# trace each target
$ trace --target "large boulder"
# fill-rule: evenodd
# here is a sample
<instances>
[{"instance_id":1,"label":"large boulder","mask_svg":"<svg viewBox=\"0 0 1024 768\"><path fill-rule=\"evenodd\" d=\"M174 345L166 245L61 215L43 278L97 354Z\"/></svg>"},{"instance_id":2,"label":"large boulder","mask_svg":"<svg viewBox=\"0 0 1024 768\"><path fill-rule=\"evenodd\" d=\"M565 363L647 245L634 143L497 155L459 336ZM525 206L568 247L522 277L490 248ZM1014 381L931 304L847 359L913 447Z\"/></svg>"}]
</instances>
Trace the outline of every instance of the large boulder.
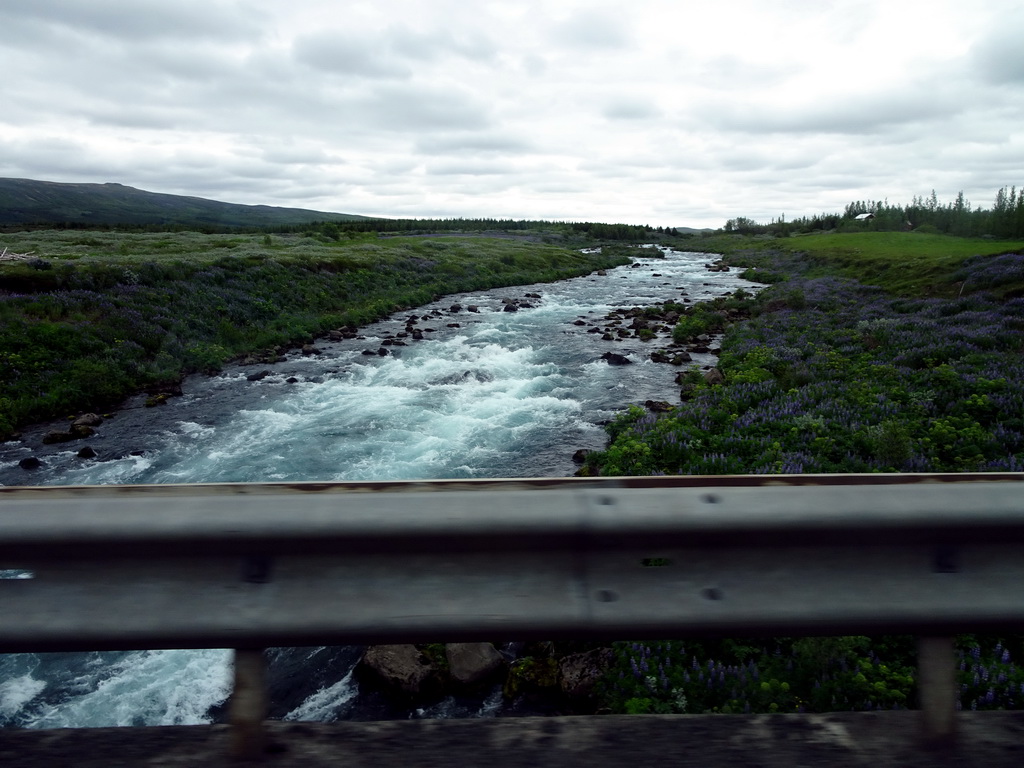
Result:
<instances>
[{"instance_id":1,"label":"large boulder","mask_svg":"<svg viewBox=\"0 0 1024 768\"><path fill-rule=\"evenodd\" d=\"M559 674L561 690L577 710L592 709L596 700L595 689L612 662L613 654L611 648L599 648L587 652L566 656L559 661Z\"/></svg>"},{"instance_id":2,"label":"large boulder","mask_svg":"<svg viewBox=\"0 0 1024 768\"><path fill-rule=\"evenodd\" d=\"M712 368L705 374L704 378L706 383L713 386L724 384L725 380L724 376L718 368Z\"/></svg>"},{"instance_id":3,"label":"large boulder","mask_svg":"<svg viewBox=\"0 0 1024 768\"><path fill-rule=\"evenodd\" d=\"M382 685L388 692L416 701L425 701L439 696L442 690L442 682L439 670L424 654L411 644L369 646L366 650L360 663L360 674Z\"/></svg>"},{"instance_id":4,"label":"large boulder","mask_svg":"<svg viewBox=\"0 0 1024 768\"><path fill-rule=\"evenodd\" d=\"M609 365L628 365L633 363L625 356L617 353L607 352L600 357L606 360Z\"/></svg>"},{"instance_id":5,"label":"large boulder","mask_svg":"<svg viewBox=\"0 0 1024 768\"><path fill-rule=\"evenodd\" d=\"M100 426L103 422L103 418L94 413L87 413L78 417L72 421L72 427L93 427Z\"/></svg>"},{"instance_id":6,"label":"large boulder","mask_svg":"<svg viewBox=\"0 0 1024 768\"><path fill-rule=\"evenodd\" d=\"M506 661L500 652L490 643L451 643L444 646L451 678L457 685L470 687L486 683L504 669Z\"/></svg>"}]
</instances>

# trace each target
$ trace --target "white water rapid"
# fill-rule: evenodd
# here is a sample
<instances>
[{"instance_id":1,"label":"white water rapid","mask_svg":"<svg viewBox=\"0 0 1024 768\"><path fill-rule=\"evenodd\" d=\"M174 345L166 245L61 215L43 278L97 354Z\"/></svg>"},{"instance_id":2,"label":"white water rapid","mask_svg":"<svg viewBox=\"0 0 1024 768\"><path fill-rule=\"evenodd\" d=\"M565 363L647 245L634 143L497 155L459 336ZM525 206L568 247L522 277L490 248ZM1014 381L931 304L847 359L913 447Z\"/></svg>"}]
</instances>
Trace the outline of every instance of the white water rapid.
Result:
<instances>
[{"instance_id":1,"label":"white water rapid","mask_svg":"<svg viewBox=\"0 0 1024 768\"><path fill-rule=\"evenodd\" d=\"M288 361L271 366L231 366L215 377L194 377L185 382L183 395L158 408L144 408L140 397L105 422L88 442L99 455L94 461L77 458L80 443L44 447L27 432L24 442L0 445L0 485L297 481L568 476L574 472L573 451L604 447L603 423L629 404L649 399L678 401L672 366L650 362L650 351L664 344L633 339L611 342L587 331L613 309L688 299L695 302L749 285L734 273L706 271L709 255L651 249L629 266L578 279L452 296L362 329L362 339L317 343L322 355L289 354ZM222 650L75 654L25 654L0 656L0 725L43 727L203 723L215 719L228 691L230 653ZM500 700L449 702L430 710L388 714L371 702L362 704L351 671L359 649L277 649L270 655L274 716L325 721L348 717L481 715L500 710ZM387 346L382 343L403 330L413 314L425 340ZM541 294L518 312L503 312L502 297L521 299L529 293ZM634 365L610 366L600 357L606 350L629 356ZM31 473L19 468L19 459L38 455L44 465ZM694 365L714 365L712 355L694 355ZM248 377L266 367L271 372L255 382Z\"/></svg>"}]
</instances>

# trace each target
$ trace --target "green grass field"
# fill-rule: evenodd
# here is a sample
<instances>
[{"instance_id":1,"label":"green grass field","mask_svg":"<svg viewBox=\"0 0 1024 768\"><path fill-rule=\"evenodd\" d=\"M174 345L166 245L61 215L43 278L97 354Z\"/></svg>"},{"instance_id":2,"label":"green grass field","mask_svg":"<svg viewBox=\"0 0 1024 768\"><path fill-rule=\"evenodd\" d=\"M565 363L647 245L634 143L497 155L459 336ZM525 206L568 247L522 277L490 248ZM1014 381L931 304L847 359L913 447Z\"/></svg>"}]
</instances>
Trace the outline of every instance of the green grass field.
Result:
<instances>
[{"instance_id":1,"label":"green grass field","mask_svg":"<svg viewBox=\"0 0 1024 768\"><path fill-rule=\"evenodd\" d=\"M959 274L962 264L973 257L1024 251L1024 242L909 232L861 232L805 235L786 238L755 236L721 235L692 241L700 250L723 252L736 264L743 264L746 256L766 251L780 251L791 254L801 254L809 276L843 275L870 285L877 285L894 295L949 297L972 290L970 276ZM1024 281L1000 286L1000 293L1014 295L1015 291L1024 290Z\"/></svg>"},{"instance_id":2,"label":"green grass field","mask_svg":"<svg viewBox=\"0 0 1024 768\"><path fill-rule=\"evenodd\" d=\"M866 232L858 233L811 235L775 241L786 250L792 252L806 252L822 265L815 270L818 274L839 274L856 279L863 283L882 286L892 294L950 296L959 291L962 282L957 273L963 263L973 257L1015 252L1024 249L1024 241L1002 241L978 238L960 238L951 236L910 232Z\"/></svg>"}]
</instances>

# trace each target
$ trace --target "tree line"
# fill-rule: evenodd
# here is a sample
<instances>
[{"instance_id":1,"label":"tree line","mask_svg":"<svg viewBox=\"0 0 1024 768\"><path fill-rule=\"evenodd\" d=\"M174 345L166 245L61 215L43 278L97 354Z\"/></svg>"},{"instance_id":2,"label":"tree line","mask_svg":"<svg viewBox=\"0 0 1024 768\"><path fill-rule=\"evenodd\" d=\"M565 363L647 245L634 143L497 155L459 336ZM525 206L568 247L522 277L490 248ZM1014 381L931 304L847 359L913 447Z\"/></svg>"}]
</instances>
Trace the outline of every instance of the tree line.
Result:
<instances>
[{"instance_id":1,"label":"tree line","mask_svg":"<svg viewBox=\"0 0 1024 768\"><path fill-rule=\"evenodd\" d=\"M915 196L909 205L890 204L888 200L877 201L863 200L849 202L842 213L824 213L786 221L784 215L765 225L743 216L728 220L723 229L727 233L787 236L794 233L803 234L819 231L916 231L948 234L964 237L976 237L1017 238L1024 237L1024 190L1011 186L998 189L992 208L971 205L961 190L954 200L944 204L939 201L934 189L928 197Z\"/></svg>"},{"instance_id":2,"label":"tree line","mask_svg":"<svg viewBox=\"0 0 1024 768\"><path fill-rule=\"evenodd\" d=\"M504 232L529 231L566 236L584 237L601 241L644 242L650 239L655 233L669 236L681 234L673 228L653 227L645 225L614 224L595 222L556 222L541 220L522 220L486 218L403 219L375 218L349 221L320 221L306 224L272 228L276 232L289 232L304 233L333 240L367 234L416 234Z\"/></svg>"}]
</instances>

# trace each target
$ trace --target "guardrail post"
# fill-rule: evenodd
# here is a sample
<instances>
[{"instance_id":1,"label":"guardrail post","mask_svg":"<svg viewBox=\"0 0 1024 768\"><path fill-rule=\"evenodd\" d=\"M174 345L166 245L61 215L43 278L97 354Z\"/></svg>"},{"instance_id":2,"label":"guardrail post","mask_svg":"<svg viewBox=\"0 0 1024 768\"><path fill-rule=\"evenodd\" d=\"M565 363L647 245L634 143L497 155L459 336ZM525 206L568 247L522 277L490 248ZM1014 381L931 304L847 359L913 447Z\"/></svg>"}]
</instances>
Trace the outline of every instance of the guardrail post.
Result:
<instances>
[{"instance_id":1,"label":"guardrail post","mask_svg":"<svg viewBox=\"0 0 1024 768\"><path fill-rule=\"evenodd\" d=\"M263 649L235 649L234 654L234 685L230 703L231 751L233 757L243 759L255 759L264 753L265 737L263 726L268 711L267 666Z\"/></svg>"},{"instance_id":2,"label":"guardrail post","mask_svg":"<svg viewBox=\"0 0 1024 768\"><path fill-rule=\"evenodd\" d=\"M954 660L954 639L950 637L918 637L918 688L922 717L922 734L926 743L935 746L943 746L953 744L956 735L955 710L956 670Z\"/></svg>"}]
</instances>

